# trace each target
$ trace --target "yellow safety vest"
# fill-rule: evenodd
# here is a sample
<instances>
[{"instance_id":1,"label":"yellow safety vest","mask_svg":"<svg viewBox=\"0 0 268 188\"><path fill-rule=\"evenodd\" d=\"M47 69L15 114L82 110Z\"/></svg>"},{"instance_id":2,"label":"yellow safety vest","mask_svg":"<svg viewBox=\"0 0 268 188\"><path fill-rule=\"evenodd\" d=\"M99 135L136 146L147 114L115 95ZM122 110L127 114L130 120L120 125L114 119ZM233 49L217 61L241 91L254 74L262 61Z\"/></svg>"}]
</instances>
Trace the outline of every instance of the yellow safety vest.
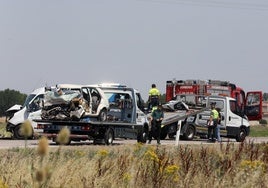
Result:
<instances>
[{"instance_id":1,"label":"yellow safety vest","mask_svg":"<svg viewBox=\"0 0 268 188\"><path fill-rule=\"evenodd\" d=\"M215 109L214 108L211 112L211 115L214 120L219 118L219 114L217 110Z\"/></svg>"},{"instance_id":2,"label":"yellow safety vest","mask_svg":"<svg viewBox=\"0 0 268 188\"><path fill-rule=\"evenodd\" d=\"M156 88L151 88L149 92L149 96L159 96L160 94L159 90Z\"/></svg>"}]
</instances>

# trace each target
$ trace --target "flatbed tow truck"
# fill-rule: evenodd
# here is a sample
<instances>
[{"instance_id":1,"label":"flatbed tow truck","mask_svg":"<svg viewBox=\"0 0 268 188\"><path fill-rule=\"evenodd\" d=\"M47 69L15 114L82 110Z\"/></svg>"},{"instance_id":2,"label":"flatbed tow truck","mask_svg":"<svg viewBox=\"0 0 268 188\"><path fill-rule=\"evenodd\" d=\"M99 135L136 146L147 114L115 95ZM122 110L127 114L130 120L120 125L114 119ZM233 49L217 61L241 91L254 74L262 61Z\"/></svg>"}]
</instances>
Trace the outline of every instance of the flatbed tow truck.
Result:
<instances>
[{"instance_id":1,"label":"flatbed tow truck","mask_svg":"<svg viewBox=\"0 0 268 188\"><path fill-rule=\"evenodd\" d=\"M79 121L49 121L49 123L46 121L38 120L38 126L42 127L43 131L42 136L46 136L47 138L51 139L56 142L56 138L59 132L63 127L67 127L71 132L70 137L70 141L78 141L93 140L93 144L99 143L104 141L105 144L108 145L112 144L115 138L122 138L135 139L139 142L145 143L146 139L143 136L144 130L143 126L138 125L133 123L115 122L109 122L91 121L87 122Z\"/></svg>"},{"instance_id":2,"label":"flatbed tow truck","mask_svg":"<svg viewBox=\"0 0 268 188\"><path fill-rule=\"evenodd\" d=\"M115 138L135 139L139 142L145 143L146 141L148 130L148 121L147 116L142 110L143 108L141 96L138 91L132 88L122 87L101 87L109 101L110 106L107 115L107 121L98 121L97 119L85 117L77 121L71 120L72 121L60 120L36 120L38 128L44 130L38 136L45 136L51 139L56 142L56 139L60 130L64 127L67 127L70 131L70 138L69 142L76 141L93 140L93 143L103 142L107 145L112 144Z\"/></svg>"},{"instance_id":3,"label":"flatbed tow truck","mask_svg":"<svg viewBox=\"0 0 268 188\"><path fill-rule=\"evenodd\" d=\"M178 128L178 121L182 120L180 135L184 140L193 140L195 136L199 136L201 138L207 138L207 133L208 125L207 125L210 115L210 103L216 103L216 108L220 108L221 118L220 131L221 137L236 139L237 142L241 142L245 140L246 136L248 136L250 131L250 126L249 121L247 117L247 105L242 108L240 107L236 99L230 97L224 96L216 96L211 95L206 97L205 107L200 109L196 109L191 112L191 110L181 112L181 115L178 115L178 111L171 113L170 117L164 118L163 123L162 121L163 126L161 130L163 140L167 134L170 136L175 136L177 132Z\"/></svg>"}]
</instances>

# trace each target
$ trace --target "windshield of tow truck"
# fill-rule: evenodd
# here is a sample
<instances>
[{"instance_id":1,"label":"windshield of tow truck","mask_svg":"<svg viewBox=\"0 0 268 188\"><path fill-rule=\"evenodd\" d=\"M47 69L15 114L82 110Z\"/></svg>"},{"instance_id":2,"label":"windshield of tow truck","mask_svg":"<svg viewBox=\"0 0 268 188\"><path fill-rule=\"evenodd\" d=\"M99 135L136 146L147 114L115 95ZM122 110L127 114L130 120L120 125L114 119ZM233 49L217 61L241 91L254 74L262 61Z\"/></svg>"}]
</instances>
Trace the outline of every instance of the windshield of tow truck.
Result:
<instances>
[{"instance_id":1,"label":"windshield of tow truck","mask_svg":"<svg viewBox=\"0 0 268 188\"><path fill-rule=\"evenodd\" d=\"M206 106L206 97L201 95L189 94L180 94L182 95L177 95L176 98L177 101L183 102L188 105L191 106L198 106L202 107Z\"/></svg>"},{"instance_id":2,"label":"windshield of tow truck","mask_svg":"<svg viewBox=\"0 0 268 188\"><path fill-rule=\"evenodd\" d=\"M216 103L215 107L221 109L221 110L224 109L224 101L220 100L215 100L211 99L213 100L209 100L208 104L215 103ZM210 106L209 104L208 106Z\"/></svg>"},{"instance_id":3,"label":"windshield of tow truck","mask_svg":"<svg viewBox=\"0 0 268 188\"><path fill-rule=\"evenodd\" d=\"M105 92L105 96L106 96L110 104L111 103L118 102L118 100L127 100L131 99L130 95L126 93L117 93L109 92Z\"/></svg>"},{"instance_id":4,"label":"windshield of tow truck","mask_svg":"<svg viewBox=\"0 0 268 188\"><path fill-rule=\"evenodd\" d=\"M35 98L36 95L35 94L31 94L29 95L28 95L23 105L23 107L28 106L30 102L31 102L33 98Z\"/></svg>"}]
</instances>

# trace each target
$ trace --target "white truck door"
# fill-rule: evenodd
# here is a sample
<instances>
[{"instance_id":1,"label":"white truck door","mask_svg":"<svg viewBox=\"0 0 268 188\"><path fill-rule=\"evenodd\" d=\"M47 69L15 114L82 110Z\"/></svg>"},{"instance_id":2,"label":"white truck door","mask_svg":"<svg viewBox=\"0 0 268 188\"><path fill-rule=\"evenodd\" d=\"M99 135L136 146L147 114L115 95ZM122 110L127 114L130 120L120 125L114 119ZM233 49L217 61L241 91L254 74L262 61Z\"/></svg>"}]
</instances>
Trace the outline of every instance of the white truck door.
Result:
<instances>
[{"instance_id":1,"label":"white truck door","mask_svg":"<svg viewBox=\"0 0 268 188\"><path fill-rule=\"evenodd\" d=\"M135 102L134 106L135 104L136 114L136 123L142 125L146 122L148 122L147 117L143 111L142 111L144 107L143 105L143 101L140 94L141 93L135 92Z\"/></svg>"},{"instance_id":2,"label":"white truck door","mask_svg":"<svg viewBox=\"0 0 268 188\"><path fill-rule=\"evenodd\" d=\"M230 100L228 101L228 100L226 101L227 105L226 112L225 114L226 118L225 123L226 121L226 126L229 127L240 127L242 124L242 119L239 114L240 114L240 109L237 108L236 101L234 100Z\"/></svg>"}]
</instances>

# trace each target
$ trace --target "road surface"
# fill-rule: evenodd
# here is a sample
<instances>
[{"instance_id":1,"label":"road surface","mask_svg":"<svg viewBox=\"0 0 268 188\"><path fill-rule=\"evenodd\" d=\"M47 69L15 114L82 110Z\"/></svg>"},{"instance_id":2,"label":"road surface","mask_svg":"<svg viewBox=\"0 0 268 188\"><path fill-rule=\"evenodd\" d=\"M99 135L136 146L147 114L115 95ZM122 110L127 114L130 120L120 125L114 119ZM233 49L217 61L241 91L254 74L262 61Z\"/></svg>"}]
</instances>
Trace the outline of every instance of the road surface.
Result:
<instances>
[{"instance_id":1,"label":"road surface","mask_svg":"<svg viewBox=\"0 0 268 188\"><path fill-rule=\"evenodd\" d=\"M4 149L17 148L17 147L21 148L25 147L25 141L23 140L2 139L0 139L0 140L0 149ZM185 141L179 140L178 145L195 145L200 144L198 145L207 144L216 144L207 142L207 140L203 139L196 139L192 141ZM246 139L247 143L248 141L256 143L268 143L268 137L247 137ZM136 140L122 139L118 139L114 140L113 145L124 145L124 144L128 145L132 144L136 144L137 142ZM93 147L95 146L92 141L84 141L82 142L71 142L70 146L87 145ZM176 141L174 140L161 140L161 145L168 146L177 146ZM29 147L33 148L38 146L38 140L27 140L27 147ZM225 144L229 142L236 143L238 144L240 142L236 142L234 139L231 139L223 138L223 142L221 143ZM49 142L50 147L59 147L54 142L50 141ZM152 140L152 144L150 145L156 145L156 140ZM101 142L100 145L102 145Z\"/></svg>"}]
</instances>

